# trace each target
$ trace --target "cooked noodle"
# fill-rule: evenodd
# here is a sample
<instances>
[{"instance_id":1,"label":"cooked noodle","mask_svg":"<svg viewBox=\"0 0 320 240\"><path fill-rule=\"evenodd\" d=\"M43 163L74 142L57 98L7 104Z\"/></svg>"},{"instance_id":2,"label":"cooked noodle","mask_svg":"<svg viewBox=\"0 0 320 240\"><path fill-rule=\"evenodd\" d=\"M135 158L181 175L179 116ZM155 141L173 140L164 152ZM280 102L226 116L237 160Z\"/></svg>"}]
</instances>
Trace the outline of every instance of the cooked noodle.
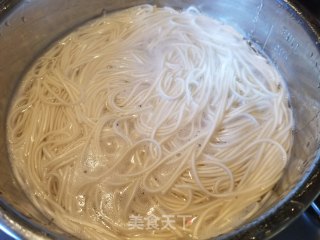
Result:
<instances>
[{"instance_id":1,"label":"cooked noodle","mask_svg":"<svg viewBox=\"0 0 320 240\"><path fill-rule=\"evenodd\" d=\"M205 238L225 233L247 221L263 206L270 196L286 165L292 142L291 130L293 125L292 113L288 107L288 96L280 76L265 58L253 51L241 35L232 28L201 14L193 7L181 12L168 8L156 8L148 4L98 18L73 32L53 46L36 62L26 75L12 106L8 119L8 133L12 157L12 163L17 179L35 205L61 228L81 238L92 239L169 239ZM128 227L132 216L157 217L159 227L151 229ZM165 222L158 220L167 215L176 217L174 227L163 229Z\"/></svg>"}]
</instances>

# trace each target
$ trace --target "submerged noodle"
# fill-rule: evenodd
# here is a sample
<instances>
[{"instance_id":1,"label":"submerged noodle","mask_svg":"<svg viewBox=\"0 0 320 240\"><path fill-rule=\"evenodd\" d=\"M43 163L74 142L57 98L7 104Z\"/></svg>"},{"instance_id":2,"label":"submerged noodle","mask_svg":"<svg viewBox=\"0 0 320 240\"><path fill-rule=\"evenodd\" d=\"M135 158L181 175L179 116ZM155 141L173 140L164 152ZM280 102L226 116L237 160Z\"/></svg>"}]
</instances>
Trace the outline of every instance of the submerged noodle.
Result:
<instances>
[{"instance_id":1,"label":"submerged noodle","mask_svg":"<svg viewBox=\"0 0 320 240\"><path fill-rule=\"evenodd\" d=\"M8 119L8 133L15 175L35 205L61 228L81 238L90 239L173 239L204 238L225 233L247 221L261 209L270 196L286 165L292 142L291 130L293 123L292 114L288 106L288 97L281 78L272 65L263 57L253 51L240 34L230 27L203 15L193 8L178 12L170 8L157 8L147 4L99 18L74 31L49 49L43 56L38 59L26 75L12 106ZM133 216L139 216L141 221L150 216L157 220L158 227L132 226ZM173 227L165 227L164 216L174 217Z\"/></svg>"}]
</instances>

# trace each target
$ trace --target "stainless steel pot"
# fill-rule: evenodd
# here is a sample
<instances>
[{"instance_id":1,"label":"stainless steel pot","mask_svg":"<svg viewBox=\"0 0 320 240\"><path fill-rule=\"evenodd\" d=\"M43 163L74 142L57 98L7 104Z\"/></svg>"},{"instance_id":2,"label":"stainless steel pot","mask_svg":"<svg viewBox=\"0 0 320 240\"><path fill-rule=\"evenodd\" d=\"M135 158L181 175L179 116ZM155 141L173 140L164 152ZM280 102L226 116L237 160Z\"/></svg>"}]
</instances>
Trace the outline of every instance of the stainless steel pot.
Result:
<instances>
[{"instance_id":1,"label":"stainless steel pot","mask_svg":"<svg viewBox=\"0 0 320 240\"><path fill-rule=\"evenodd\" d=\"M283 178L274 190L278 197L274 198L266 209L261 209L260 215L228 234L218 237L218 239L268 239L285 227L299 215L309 205L319 192L320 186L320 43L319 27L311 16L300 10L296 2L277 0L161 0L45 0L0 0L0 82L1 86L0 105L0 214L0 228L4 229L14 235L24 239L43 239L72 238L41 215L29 201L15 181L11 171L6 144L6 113L11 99L17 84L32 61L51 43L75 27L97 16L113 11L144 3L155 4L160 6L167 5L177 8L184 8L190 5L195 5L204 12L235 27L260 48L271 60L285 79L290 93L290 99L288 103L293 108L295 119L294 146L291 158Z\"/></svg>"}]
</instances>

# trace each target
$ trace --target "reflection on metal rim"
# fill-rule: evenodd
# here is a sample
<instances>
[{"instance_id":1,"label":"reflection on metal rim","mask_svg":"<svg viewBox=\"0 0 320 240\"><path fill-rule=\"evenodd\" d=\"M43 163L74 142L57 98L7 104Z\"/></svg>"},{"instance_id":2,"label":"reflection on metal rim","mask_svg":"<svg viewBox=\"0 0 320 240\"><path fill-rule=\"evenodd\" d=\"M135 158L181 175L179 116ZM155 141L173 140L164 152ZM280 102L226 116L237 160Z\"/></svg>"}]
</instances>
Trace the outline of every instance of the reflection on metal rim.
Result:
<instances>
[{"instance_id":1,"label":"reflection on metal rim","mask_svg":"<svg viewBox=\"0 0 320 240\"><path fill-rule=\"evenodd\" d=\"M0 0L0 20L8 14L10 10L20 2L22 1L20 0Z\"/></svg>"}]
</instances>

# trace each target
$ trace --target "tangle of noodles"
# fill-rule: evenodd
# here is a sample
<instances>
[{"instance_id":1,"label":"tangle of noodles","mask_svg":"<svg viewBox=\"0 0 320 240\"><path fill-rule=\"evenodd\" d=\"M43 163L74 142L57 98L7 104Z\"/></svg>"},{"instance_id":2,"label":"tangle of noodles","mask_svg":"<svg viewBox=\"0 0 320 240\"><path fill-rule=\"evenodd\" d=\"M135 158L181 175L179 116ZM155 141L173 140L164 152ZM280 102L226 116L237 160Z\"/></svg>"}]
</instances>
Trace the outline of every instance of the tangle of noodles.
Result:
<instances>
[{"instance_id":1,"label":"tangle of noodles","mask_svg":"<svg viewBox=\"0 0 320 240\"><path fill-rule=\"evenodd\" d=\"M288 106L288 96L280 76L265 58L253 51L243 37L232 28L201 14L193 7L180 12L170 8L160 8L144 5L101 17L76 30L50 48L43 56L38 59L26 75L12 106L8 119L8 135L13 167L16 177L34 204L58 226L82 239L201 239L225 233L249 220L261 209L272 194L273 187L281 177L289 155L292 142L291 130L293 125L292 113ZM153 220L153 225L145 221Z\"/></svg>"}]
</instances>

